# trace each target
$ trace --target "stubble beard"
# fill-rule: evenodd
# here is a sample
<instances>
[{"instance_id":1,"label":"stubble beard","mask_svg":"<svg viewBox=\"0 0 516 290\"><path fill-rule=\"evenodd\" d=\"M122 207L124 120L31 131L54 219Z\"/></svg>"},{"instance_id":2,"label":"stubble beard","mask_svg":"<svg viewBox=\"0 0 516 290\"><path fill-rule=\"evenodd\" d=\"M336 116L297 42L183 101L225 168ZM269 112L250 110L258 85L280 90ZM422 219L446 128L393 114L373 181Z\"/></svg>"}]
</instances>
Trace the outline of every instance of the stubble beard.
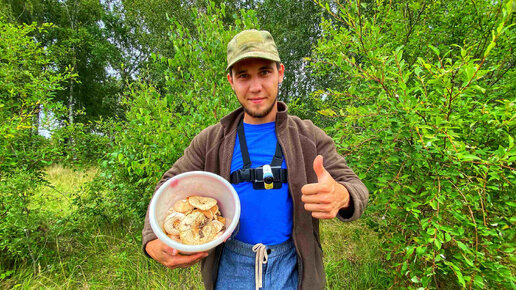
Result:
<instances>
[{"instance_id":1,"label":"stubble beard","mask_svg":"<svg viewBox=\"0 0 516 290\"><path fill-rule=\"evenodd\" d=\"M245 113L254 118L263 118L267 116L273 109L277 102L277 97L276 97L270 106L265 109L264 111L260 112L254 112L249 110L239 101L244 110Z\"/></svg>"}]
</instances>

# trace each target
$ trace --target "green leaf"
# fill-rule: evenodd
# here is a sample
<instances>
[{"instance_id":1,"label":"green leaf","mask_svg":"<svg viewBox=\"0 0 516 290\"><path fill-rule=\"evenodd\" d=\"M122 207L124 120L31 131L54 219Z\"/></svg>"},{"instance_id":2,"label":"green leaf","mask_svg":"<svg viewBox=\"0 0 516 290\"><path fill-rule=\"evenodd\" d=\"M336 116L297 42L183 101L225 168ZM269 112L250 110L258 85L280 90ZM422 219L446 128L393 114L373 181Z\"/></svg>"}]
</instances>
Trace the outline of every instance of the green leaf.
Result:
<instances>
[{"instance_id":1,"label":"green leaf","mask_svg":"<svg viewBox=\"0 0 516 290\"><path fill-rule=\"evenodd\" d=\"M466 53L467 54L465 49L461 47L460 49L461 51L461 57L464 59L466 57Z\"/></svg>"},{"instance_id":2,"label":"green leaf","mask_svg":"<svg viewBox=\"0 0 516 290\"><path fill-rule=\"evenodd\" d=\"M408 268L408 262L406 261L404 261L402 265L401 273L405 273L405 272Z\"/></svg>"},{"instance_id":3,"label":"green leaf","mask_svg":"<svg viewBox=\"0 0 516 290\"><path fill-rule=\"evenodd\" d=\"M419 257L420 256L425 253L426 249L426 247L422 246L420 246L416 248L416 253Z\"/></svg>"},{"instance_id":4,"label":"green leaf","mask_svg":"<svg viewBox=\"0 0 516 290\"><path fill-rule=\"evenodd\" d=\"M493 41L493 42L490 43L484 53L484 57L487 57L492 49L493 49L496 44L497 43Z\"/></svg>"},{"instance_id":5,"label":"green leaf","mask_svg":"<svg viewBox=\"0 0 516 290\"><path fill-rule=\"evenodd\" d=\"M475 267L474 266L473 262L469 259L463 254L462 253L462 257L465 262L471 267Z\"/></svg>"},{"instance_id":6,"label":"green leaf","mask_svg":"<svg viewBox=\"0 0 516 290\"><path fill-rule=\"evenodd\" d=\"M456 241L458 246L459 246L460 250L461 249L465 252L469 253L470 251L470 250L465 244L460 241Z\"/></svg>"},{"instance_id":7,"label":"green leaf","mask_svg":"<svg viewBox=\"0 0 516 290\"><path fill-rule=\"evenodd\" d=\"M417 66L414 70L415 73L418 77L421 73L422 72L424 71L420 68L422 67Z\"/></svg>"},{"instance_id":8,"label":"green leaf","mask_svg":"<svg viewBox=\"0 0 516 290\"><path fill-rule=\"evenodd\" d=\"M487 90L483 88L476 84L474 85L471 86L471 87L483 93L487 92L485 91Z\"/></svg>"},{"instance_id":9,"label":"green leaf","mask_svg":"<svg viewBox=\"0 0 516 290\"><path fill-rule=\"evenodd\" d=\"M459 284L463 287L465 287L465 281L463 277L463 275L460 269L453 263L449 261L444 261L444 263L452 268L457 277Z\"/></svg>"},{"instance_id":10,"label":"green leaf","mask_svg":"<svg viewBox=\"0 0 516 290\"><path fill-rule=\"evenodd\" d=\"M460 159L465 161L476 160L483 160L477 156L470 154L462 154L464 155L459 155L459 157Z\"/></svg>"},{"instance_id":11,"label":"green leaf","mask_svg":"<svg viewBox=\"0 0 516 290\"><path fill-rule=\"evenodd\" d=\"M434 238L434 243L436 248L439 250L441 249L441 245L442 245L440 241L438 241L440 240L436 238L435 240Z\"/></svg>"},{"instance_id":12,"label":"green leaf","mask_svg":"<svg viewBox=\"0 0 516 290\"><path fill-rule=\"evenodd\" d=\"M319 110L318 113L322 115L332 117L337 115L332 109L328 108L328 109Z\"/></svg>"},{"instance_id":13,"label":"green leaf","mask_svg":"<svg viewBox=\"0 0 516 290\"><path fill-rule=\"evenodd\" d=\"M474 285L477 286L475 287L479 289L483 289L485 288L485 284L481 275L477 274L476 276L475 274L474 281Z\"/></svg>"},{"instance_id":14,"label":"green leaf","mask_svg":"<svg viewBox=\"0 0 516 290\"><path fill-rule=\"evenodd\" d=\"M430 48L438 57L440 53L439 50L437 48L431 45L428 45L429 49Z\"/></svg>"},{"instance_id":15,"label":"green leaf","mask_svg":"<svg viewBox=\"0 0 516 290\"><path fill-rule=\"evenodd\" d=\"M429 203L432 208L432 209L437 210L437 206L438 202L437 199L434 199L429 202Z\"/></svg>"}]
</instances>

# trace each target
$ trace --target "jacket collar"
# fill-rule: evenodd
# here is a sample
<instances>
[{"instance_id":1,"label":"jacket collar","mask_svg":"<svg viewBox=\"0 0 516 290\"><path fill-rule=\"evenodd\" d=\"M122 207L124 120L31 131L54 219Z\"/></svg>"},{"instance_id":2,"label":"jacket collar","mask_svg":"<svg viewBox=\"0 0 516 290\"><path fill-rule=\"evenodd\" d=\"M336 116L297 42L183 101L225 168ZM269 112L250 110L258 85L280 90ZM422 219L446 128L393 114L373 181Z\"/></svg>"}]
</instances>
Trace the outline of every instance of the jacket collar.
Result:
<instances>
[{"instance_id":1,"label":"jacket collar","mask_svg":"<svg viewBox=\"0 0 516 290\"><path fill-rule=\"evenodd\" d=\"M221 119L221 123L226 133L231 131L235 129L238 125L238 123L243 116L244 112L242 106ZM284 102L278 101L277 104L278 111L276 117L276 127L279 130L283 129L286 124L288 113L288 107Z\"/></svg>"}]
</instances>

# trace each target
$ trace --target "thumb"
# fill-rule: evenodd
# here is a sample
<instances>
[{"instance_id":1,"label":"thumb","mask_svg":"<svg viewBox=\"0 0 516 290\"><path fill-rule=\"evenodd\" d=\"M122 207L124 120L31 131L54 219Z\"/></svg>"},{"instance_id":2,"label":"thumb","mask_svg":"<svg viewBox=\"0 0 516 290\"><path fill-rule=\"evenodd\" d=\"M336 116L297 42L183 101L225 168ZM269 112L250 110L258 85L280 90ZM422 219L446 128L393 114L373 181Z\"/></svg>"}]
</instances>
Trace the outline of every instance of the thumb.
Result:
<instances>
[{"instance_id":1,"label":"thumb","mask_svg":"<svg viewBox=\"0 0 516 290\"><path fill-rule=\"evenodd\" d=\"M327 172L323 165L323 157L322 155L318 155L314 160L313 165L314 170L317 176L319 182L327 173Z\"/></svg>"}]
</instances>

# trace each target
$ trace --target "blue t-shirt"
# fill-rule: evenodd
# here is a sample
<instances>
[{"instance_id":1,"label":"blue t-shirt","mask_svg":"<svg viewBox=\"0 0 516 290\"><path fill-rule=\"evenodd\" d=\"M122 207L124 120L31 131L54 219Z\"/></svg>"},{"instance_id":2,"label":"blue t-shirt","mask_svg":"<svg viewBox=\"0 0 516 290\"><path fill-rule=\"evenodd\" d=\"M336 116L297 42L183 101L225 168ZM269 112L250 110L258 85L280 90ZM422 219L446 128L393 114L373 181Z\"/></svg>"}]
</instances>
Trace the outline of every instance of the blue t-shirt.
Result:
<instances>
[{"instance_id":1,"label":"blue t-shirt","mask_svg":"<svg viewBox=\"0 0 516 290\"><path fill-rule=\"evenodd\" d=\"M252 182L242 182L238 184L232 184L239 196L241 204L240 229L235 238L240 241L251 244L262 243L266 245L274 245L282 243L290 239L292 232L292 213L293 209L291 196L289 195L288 184L283 182L281 189L259 190L253 189ZM275 129L275 122L255 125L244 123L244 128L245 136L251 162L251 168L260 167L271 162L275 152L277 141ZM243 163L238 134L237 135L231 165L231 173L244 167ZM286 168L286 163L284 158L281 168Z\"/></svg>"}]
</instances>

